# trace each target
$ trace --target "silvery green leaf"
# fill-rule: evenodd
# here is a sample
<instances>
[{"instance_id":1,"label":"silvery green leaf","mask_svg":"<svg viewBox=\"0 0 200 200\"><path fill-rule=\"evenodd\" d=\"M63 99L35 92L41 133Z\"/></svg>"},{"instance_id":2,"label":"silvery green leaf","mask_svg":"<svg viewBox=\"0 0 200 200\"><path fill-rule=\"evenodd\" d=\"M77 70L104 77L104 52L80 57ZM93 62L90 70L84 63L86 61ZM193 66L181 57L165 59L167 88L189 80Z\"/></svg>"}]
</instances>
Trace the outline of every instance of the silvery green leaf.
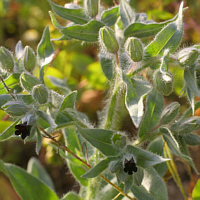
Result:
<instances>
[{"instance_id":1,"label":"silvery green leaf","mask_svg":"<svg viewBox=\"0 0 200 200\"><path fill-rule=\"evenodd\" d=\"M8 71L12 71L14 67L14 60L13 55L9 50L4 47L0 47L0 66L1 68L6 70Z\"/></svg>"}]
</instances>

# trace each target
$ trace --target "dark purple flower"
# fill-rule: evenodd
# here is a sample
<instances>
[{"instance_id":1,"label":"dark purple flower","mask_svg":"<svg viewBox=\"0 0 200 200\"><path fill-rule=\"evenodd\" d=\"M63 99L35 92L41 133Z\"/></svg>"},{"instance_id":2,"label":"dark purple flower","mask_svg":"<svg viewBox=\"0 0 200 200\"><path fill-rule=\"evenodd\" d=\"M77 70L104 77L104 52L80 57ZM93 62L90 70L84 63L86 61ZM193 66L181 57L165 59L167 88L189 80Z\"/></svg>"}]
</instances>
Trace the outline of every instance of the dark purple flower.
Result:
<instances>
[{"instance_id":1,"label":"dark purple flower","mask_svg":"<svg viewBox=\"0 0 200 200\"><path fill-rule=\"evenodd\" d=\"M132 171L137 172L137 168L135 163L132 157L130 160L125 159L124 166L124 172L129 174L130 175L134 174L132 173L134 172Z\"/></svg>"},{"instance_id":2,"label":"dark purple flower","mask_svg":"<svg viewBox=\"0 0 200 200\"><path fill-rule=\"evenodd\" d=\"M21 133L21 137L23 140L27 137L25 136L30 136L30 132L31 126L26 124L28 123L26 122L19 124L15 126L15 129L18 129L15 131L15 135L20 135Z\"/></svg>"}]
</instances>

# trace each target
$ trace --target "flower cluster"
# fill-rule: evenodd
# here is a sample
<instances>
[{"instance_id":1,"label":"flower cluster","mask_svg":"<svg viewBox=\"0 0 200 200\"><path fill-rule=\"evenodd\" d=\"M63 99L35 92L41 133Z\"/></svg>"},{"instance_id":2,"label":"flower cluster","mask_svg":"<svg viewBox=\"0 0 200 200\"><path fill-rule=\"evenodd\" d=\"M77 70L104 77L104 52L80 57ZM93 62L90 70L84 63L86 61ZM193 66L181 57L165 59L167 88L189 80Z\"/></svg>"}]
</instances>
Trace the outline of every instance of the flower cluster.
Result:
<instances>
[{"instance_id":1,"label":"flower cluster","mask_svg":"<svg viewBox=\"0 0 200 200\"><path fill-rule=\"evenodd\" d=\"M125 159L124 165L125 167L124 168L124 172L130 174L128 175L132 175L134 170L134 172L137 172L137 168L135 163L132 157L130 160Z\"/></svg>"},{"instance_id":2,"label":"flower cluster","mask_svg":"<svg viewBox=\"0 0 200 200\"><path fill-rule=\"evenodd\" d=\"M20 135L21 133L21 137L23 140L28 136L30 136L30 132L31 126L26 124L28 123L26 122L19 124L15 126L15 129L18 129L15 131L15 135Z\"/></svg>"}]
</instances>

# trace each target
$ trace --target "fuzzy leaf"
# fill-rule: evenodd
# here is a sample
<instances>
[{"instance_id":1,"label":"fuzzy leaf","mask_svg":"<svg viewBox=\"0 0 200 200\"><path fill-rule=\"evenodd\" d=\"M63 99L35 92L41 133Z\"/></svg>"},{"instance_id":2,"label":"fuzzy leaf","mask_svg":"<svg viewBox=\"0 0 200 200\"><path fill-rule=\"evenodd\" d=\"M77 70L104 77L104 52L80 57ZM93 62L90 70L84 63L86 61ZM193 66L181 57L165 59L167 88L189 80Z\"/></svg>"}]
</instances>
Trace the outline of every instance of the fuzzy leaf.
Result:
<instances>
[{"instance_id":1,"label":"fuzzy leaf","mask_svg":"<svg viewBox=\"0 0 200 200\"><path fill-rule=\"evenodd\" d=\"M183 33L183 20L182 22L183 15L182 17L183 1L180 6L179 11L178 17L176 21L171 23L166 26L158 33L153 41L146 47L146 51L148 55L149 56L153 57L163 53L165 49L170 49L170 51L171 53L175 51L179 44L181 40Z\"/></svg>"},{"instance_id":2,"label":"fuzzy leaf","mask_svg":"<svg viewBox=\"0 0 200 200\"><path fill-rule=\"evenodd\" d=\"M20 59L22 57L24 49L23 50L23 46L21 40L16 44L15 49L15 55L17 59Z\"/></svg>"},{"instance_id":3,"label":"fuzzy leaf","mask_svg":"<svg viewBox=\"0 0 200 200\"><path fill-rule=\"evenodd\" d=\"M138 200L162 200L166 200L168 199L166 187L164 182L162 179L156 172L153 168L149 168L144 170L144 177L141 186L136 186L134 183L132 187L131 186L131 191Z\"/></svg>"},{"instance_id":4,"label":"fuzzy leaf","mask_svg":"<svg viewBox=\"0 0 200 200\"><path fill-rule=\"evenodd\" d=\"M92 145L101 151L104 155L109 156L115 156L119 154L119 152L113 145L111 140L114 133L114 132L110 130L100 129L85 129L78 127L77 128L81 135Z\"/></svg>"},{"instance_id":5,"label":"fuzzy leaf","mask_svg":"<svg viewBox=\"0 0 200 200\"><path fill-rule=\"evenodd\" d=\"M148 96L147 98L146 107L145 113L139 130L139 137L141 137L145 135L153 128L159 123L161 114L164 106L163 95L158 92L156 91L158 90L152 90Z\"/></svg>"},{"instance_id":6,"label":"fuzzy leaf","mask_svg":"<svg viewBox=\"0 0 200 200\"><path fill-rule=\"evenodd\" d=\"M82 8L78 8L72 9L67 8L57 5L50 0L48 0L54 12L59 16L63 18L71 21L78 24L84 24L88 22L89 21L89 17L87 16Z\"/></svg>"},{"instance_id":7,"label":"fuzzy leaf","mask_svg":"<svg viewBox=\"0 0 200 200\"><path fill-rule=\"evenodd\" d=\"M146 94L151 90L151 86L149 82L143 80L131 78L125 75L123 75L123 81L125 82L126 86L126 101L125 103L132 120L136 127L139 127L141 121L143 116L143 99Z\"/></svg>"},{"instance_id":8,"label":"fuzzy leaf","mask_svg":"<svg viewBox=\"0 0 200 200\"><path fill-rule=\"evenodd\" d=\"M185 137L185 143L186 141L187 145L193 146L200 145L200 136L198 135L192 134L189 134L185 135L184 139Z\"/></svg>"},{"instance_id":9,"label":"fuzzy leaf","mask_svg":"<svg viewBox=\"0 0 200 200\"><path fill-rule=\"evenodd\" d=\"M41 84L40 80L34 76L30 75L31 74L22 73L20 77L20 81L23 88L30 93L31 93L32 89L35 85L37 85Z\"/></svg>"},{"instance_id":10,"label":"fuzzy leaf","mask_svg":"<svg viewBox=\"0 0 200 200\"><path fill-rule=\"evenodd\" d=\"M102 173L106 168L107 170L109 163L113 160L117 158L114 157L109 157L101 161L95 166L84 174L83 173L82 177L87 178L93 178L97 176Z\"/></svg>"},{"instance_id":11,"label":"fuzzy leaf","mask_svg":"<svg viewBox=\"0 0 200 200\"><path fill-rule=\"evenodd\" d=\"M43 35L37 47L37 57L39 66L41 67L45 66L51 62L53 58L54 54L54 49L52 45L50 40L50 36L49 27L47 26L44 31L43 34Z\"/></svg>"},{"instance_id":12,"label":"fuzzy leaf","mask_svg":"<svg viewBox=\"0 0 200 200\"><path fill-rule=\"evenodd\" d=\"M110 26L114 25L116 21L119 16L119 7L117 6L115 7L113 7L107 10L103 11L101 16L101 20L105 25Z\"/></svg>"},{"instance_id":13,"label":"fuzzy leaf","mask_svg":"<svg viewBox=\"0 0 200 200\"><path fill-rule=\"evenodd\" d=\"M98 37L99 29L105 25L99 21L93 20L83 25L75 25L67 27L63 29L61 29L61 32L66 36L80 40L91 42L93 42L98 41Z\"/></svg>"},{"instance_id":14,"label":"fuzzy leaf","mask_svg":"<svg viewBox=\"0 0 200 200\"><path fill-rule=\"evenodd\" d=\"M34 200L38 199L47 200L58 200L58 198L57 196L50 188L37 178L30 174L26 172L26 171L19 167L11 164L7 164L0 161L0 171L1 171L6 175L7 175L11 182L15 190L21 198L21 200Z\"/></svg>"},{"instance_id":15,"label":"fuzzy leaf","mask_svg":"<svg viewBox=\"0 0 200 200\"><path fill-rule=\"evenodd\" d=\"M166 159L162 157L145 150L141 149L131 145L127 145L126 150L129 154L133 155L133 157L136 163L136 166L141 166L139 167L145 168L161 163L168 161L170 159Z\"/></svg>"},{"instance_id":16,"label":"fuzzy leaf","mask_svg":"<svg viewBox=\"0 0 200 200\"><path fill-rule=\"evenodd\" d=\"M14 67L14 60L13 55L9 50L4 47L0 47L0 67L8 71L12 71Z\"/></svg>"}]
</instances>

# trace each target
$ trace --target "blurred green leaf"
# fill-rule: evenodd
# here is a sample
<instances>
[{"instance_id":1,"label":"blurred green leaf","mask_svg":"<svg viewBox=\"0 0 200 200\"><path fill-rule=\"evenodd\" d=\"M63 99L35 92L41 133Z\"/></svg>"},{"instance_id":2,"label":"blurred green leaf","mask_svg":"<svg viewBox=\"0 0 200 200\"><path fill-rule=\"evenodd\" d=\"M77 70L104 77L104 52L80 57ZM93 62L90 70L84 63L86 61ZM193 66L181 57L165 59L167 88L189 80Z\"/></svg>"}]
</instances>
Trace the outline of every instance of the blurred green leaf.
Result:
<instances>
[{"instance_id":1,"label":"blurred green leaf","mask_svg":"<svg viewBox=\"0 0 200 200\"><path fill-rule=\"evenodd\" d=\"M14 188L17 192L21 198L23 200L28 200L26 199L33 200L39 199L46 200L58 200L58 198L57 196L50 188L37 178L32 175L28 173L24 170L23 169L11 164L7 164L2 162L4 161L0 161L0 170L6 175L7 175L11 182Z\"/></svg>"},{"instance_id":2,"label":"blurred green leaf","mask_svg":"<svg viewBox=\"0 0 200 200\"><path fill-rule=\"evenodd\" d=\"M199 178L192 192L192 196L193 200L200 200L200 180Z\"/></svg>"},{"instance_id":3,"label":"blurred green leaf","mask_svg":"<svg viewBox=\"0 0 200 200\"><path fill-rule=\"evenodd\" d=\"M59 200L84 200L84 198L82 198L77 194L73 192L69 192L65 195L64 196L62 199Z\"/></svg>"}]
</instances>

